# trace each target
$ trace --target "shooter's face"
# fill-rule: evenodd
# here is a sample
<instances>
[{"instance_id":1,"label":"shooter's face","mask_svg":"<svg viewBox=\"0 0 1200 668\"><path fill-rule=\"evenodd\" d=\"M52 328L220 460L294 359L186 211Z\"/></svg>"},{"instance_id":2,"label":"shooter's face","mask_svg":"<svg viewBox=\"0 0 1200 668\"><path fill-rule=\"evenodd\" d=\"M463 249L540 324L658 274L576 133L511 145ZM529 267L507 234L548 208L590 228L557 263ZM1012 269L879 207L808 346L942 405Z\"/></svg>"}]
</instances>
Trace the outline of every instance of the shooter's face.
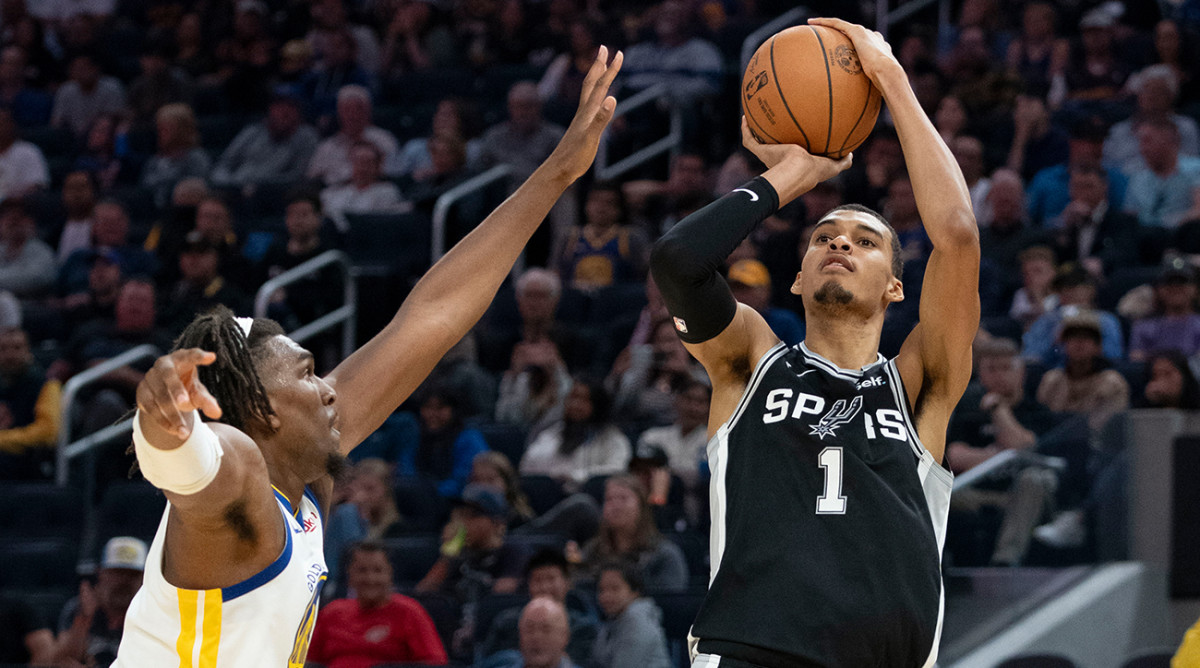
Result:
<instances>
[{"instance_id":1,"label":"shooter's face","mask_svg":"<svg viewBox=\"0 0 1200 668\"><path fill-rule=\"evenodd\" d=\"M792 288L793 293L801 295L806 305L815 304L846 307L856 304L875 304L883 306L903 299L901 282L892 274L892 257L891 232L871 215L858 211L838 210L826 216L815 228L803 257L801 269Z\"/></svg>"}]
</instances>

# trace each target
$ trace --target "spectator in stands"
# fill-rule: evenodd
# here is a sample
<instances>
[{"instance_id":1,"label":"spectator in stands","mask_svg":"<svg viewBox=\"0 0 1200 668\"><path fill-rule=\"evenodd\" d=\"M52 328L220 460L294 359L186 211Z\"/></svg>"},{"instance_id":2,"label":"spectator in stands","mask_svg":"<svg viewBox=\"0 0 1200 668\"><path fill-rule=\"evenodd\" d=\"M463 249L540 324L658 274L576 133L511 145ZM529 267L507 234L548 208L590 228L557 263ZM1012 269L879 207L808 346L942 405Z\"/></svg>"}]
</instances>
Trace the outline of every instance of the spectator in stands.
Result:
<instances>
[{"instance_id":1,"label":"spectator in stands","mask_svg":"<svg viewBox=\"0 0 1200 668\"><path fill-rule=\"evenodd\" d=\"M702 155L690 151L672 157L666 181L647 180L628 181L620 186L626 198L630 220L656 237L682 218L679 214L683 209L702 206L713 198L713 178ZM737 185L744 183L746 179L737 181ZM719 190L722 194L729 190Z\"/></svg>"},{"instance_id":2,"label":"spectator in stands","mask_svg":"<svg viewBox=\"0 0 1200 668\"><path fill-rule=\"evenodd\" d=\"M1006 450L1029 450L1035 447L1038 438L1062 420L1031 396L1025 394L1025 364L1015 343L1007 339L994 339L976 349L977 382L970 387L954 413L948 433L947 460L956 472L965 472ZM997 485L988 484L966 489L956 496L952 505L953 511L973 513L984 506L999 507L1003 517L990 558L992 564L1018 565L1025 556L1033 530L1053 499L1058 480L1053 471L1038 467L1027 467L1019 471L1014 478Z\"/></svg>"},{"instance_id":3,"label":"spectator in stands","mask_svg":"<svg viewBox=\"0 0 1200 668\"><path fill-rule=\"evenodd\" d=\"M1046 313L1054 311L1058 305L1058 295L1054 288L1054 281L1057 270L1056 258L1053 249L1041 245L1028 247L1018 255L1022 283L1014 295L1008 316L1021 325L1022 332L1027 331L1031 325Z\"/></svg>"},{"instance_id":4,"label":"spectator in stands","mask_svg":"<svg viewBox=\"0 0 1200 668\"><path fill-rule=\"evenodd\" d=\"M1154 34L1155 63L1168 66L1179 85L1179 104L1184 105L1197 102L1200 92L1197 89L1196 54L1195 43L1186 39L1179 23L1168 18L1160 21L1155 25Z\"/></svg>"},{"instance_id":5,"label":"spectator in stands","mask_svg":"<svg viewBox=\"0 0 1200 668\"><path fill-rule=\"evenodd\" d=\"M58 234L57 259L61 265L76 250L91 248L92 241L93 211L96 204L96 189L92 175L86 171L72 171L64 177L61 196L62 205L65 213L65 221Z\"/></svg>"},{"instance_id":6,"label":"spectator in stands","mask_svg":"<svg viewBox=\"0 0 1200 668\"><path fill-rule=\"evenodd\" d=\"M394 481L393 470L394 465L377 458L367 458L354 465L348 480L346 501L355 506L361 519L365 524L364 537L370 540L394 537L403 532L403 520L397 508L393 494Z\"/></svg>"},{"instance_id":7,"label":"spectator in stands","mask_svg":"<svg viewBox=\"0 0 1200 668\"><path fill-rule=\"evenodd\" d=\"M369 26L353 24L349 22L344 0L315 0L310 10L314 25L307 38L320 59L324 60L330 52L338 50L336 43L343 32L348 32L354 41L357 64L365 71L372 74L378 73L380 68L380 47L374 31Z\"/></svg>"},{"instance_id":8,"label":"spectator in stands","mask_svg":"<svg viewBox=\"0 0 1200 668\"><path fill-rule=\"evenodd\" d=\"M231 35L217 43L215 51L216 61L216 70L212 78L226 98L228 106L236 112L260 113L267 105L270 94L268 89L276 50L276 41L269 31L270 10L262 0L243 0L234 5Z\"/></svg>"},{"instance_id":9,"label":"spectator in stands","mask_svg":"<svg viewBox=\"0 0 1200 668\"><path fill-rule=\"evenodd\" d=\"M1064 365L1046 372L1037 390L1037 400L1053 411L1085 414L1093 431L1103 426L1112 415L1130 406L1130 388L1124 377L1114 369L1104 355L1101 343L1101 323L1097 313L1088 311L1078 311L1062 320L1058 335L1064 352Z\"/></svg>"},{"instance_id":10,"label":"spectator in stands","mask_svg":"<svg viewBox=\"0 0 1200 668\"><path fill-rule=\"evenodd\" d=\"M307 166L315 151L319 138L314 128L305 123L299 101L292 97L280 95L272 98L264 121L246 126L225 149L213 170L211 180L214 185L246 188L265 183L290 183L302 180Z\"/></svg>"},{"instance_id":11,"label":"spectator in stands","mask_svg":"<svg viewBox=\"0 0 1200 668\"><path fill-rule=\"evenodd\" d=\"M186 244L193 231L217 249L220 259L220 273L236 284L242 291L248 294L256 288L257 275L249 261L242 253L229 204L222 197L211 195L202 199L196 207L195 227L185 235L182 241Z\"/></svg>"},{"instance_id":12,"label":"spectator in stands","mask_svg":"<svg viewBox=\"0 0 1200 668\"><path fill-rule=\"evenodd\" d=\"M435 172L431 144L435 136L452 135L465 141L467 165L478 165L483 146L478 134L476 112L473 105L464 98L452 97L438 101L432 120L430 137L418 137L408 140L389 163L385 165L384 171L391 176L409 177L416 181L425 181ZM412 5L425 5L426 3L416 0Z\"/></svg>"},{"instance_id":13,"label":"spectator in stands","mask_svg":"<svg viewBox=\"0 0 1200 668\"><path fill-rule=\"evenodd\" d=\"M355 143L366 140L378 147L385 165L397 151L397 141L391 133L372 124L372 103L369 91L362 85L346 85L337 90L337 108L338 132L320 143L308 166L307 174L308 178L322 181L325 185L337 185L345 183L351 179L352 171L350 152Z\"/></svg>"},{"instance_id":14,"label":"spectator in stands","mask_svg":"<svg viewBox=\"0 0 1200 668\"><path fill-rule=\"evenodd\" d=\"M984 159L984 145L977 137L963 135L947 140L967 184L971 199L973 209L981 227L985 227L991 223L992 213L987 198L991 183L986 173ZM942 100L958 100L950 95Z\"/></svg>"},{"instance_id":15,"label":"spectator in stands","mask_svg":"<svg viewBox=\"0 0 1200 668\"><path fill-rule=\"evenodd\" d=\"M924 230L916 204L911 182L907 175L903 175L891 181L887 189L887 196L883 211L885 216L894 228L901 247L901 256L904 262L923 261L927 259L932 251L932 244Z\"/></svg>"},{"instance_id":16,"label":"spectator in stands","mask_svg":"<svg viewBox=\"0 0 1200 668\"><path fill-rule=\"evenodd\" d=\"M627 51L629 66L624 73L627 87L634 91L639 91L660 83L665 84L677 104L692 105L714 95L719 89L723 68L723 59L713 44L695 35L694 17L687 4L678 0L668 0L658 6L653 21L655 40L635 43Z\"/></svg>"},{"instance_id":17,"label":"spectator in stands","mask_svg":"<svg viewBox=\"0 0 1200 668\"><path fill-rule=\"evenodd\" d=\"M458 496L467 482L476 455L488 449L488 445L478 430L464 425L462 412L460 407L462 399L453 392L446 389L434 387L421 401L419 411L420 432L418 442L403 444L401 458L401 471L406 475L421 475L435 481L439 494L447 498Z\"/></svg>"},{"instance_id":18,"label":"spectator in stands","mask_svg":"<svg viewBox=\"0 0 1200 668\"><path fill-rule=\"evenodd\" d=\"M538 434L530 443L519 465L521 475L547 475L557 480L569 492L577 491L589 477L623 471L628 461L631 451L629 440L610 420L609 412L611 401L608 394L599 383L576 379L566 400L562 420Z\"/></svg>"},{"instance_id":19,"label":"spectator in stands","mask_svg":"<svg viewBox=\"0 0 1200 668\"><path fill-rule=\"evenodd\" d=\"M1069 155L1068 136L1063 130L1051 122L1049 113L1044 102L1038 98L1022 95L1017 98L1013 113L1014 131L1006 166L1020 175L1023 180L1029 180L1040 170L1065 161Z\"/></svg>"},{"instance_id":20,"label":"spectator in stands","mask_svg":"<svg viewBox=\"0 0 1200 668\"><path fill-rule=\"evenodd\" d=\"M37 238L35 222L20 201L10 199L0 203L0 290L6 290L23 299L41 296L54 284L55 252L44 242Z\"/></svg>"},{"instance_id":21,"label":"spectator in stands","mask_svg":"<svg viewBox=\"0 0 1200 668\"><path fill-rule=\"evenodd\" d=\"M545 120L542 114L542 102L538 94L537 84L531 81L522 81L513 85L508 92L507 101L508 120L490 128L485 132L481 140L482 150L479 160L482 167L488 168L500 164L506 164L514 168L513 181L517 182L527 177L549 155L565 131L562 127Z\"/></svg>"},{"instance_id":22,"label":"spectator in stands","mask_svg":"<svg viewBox=\"0 0 1200 668\"><path fill-rule=\"evenodd\" d=\"M116 200L104 200L94 205L90 248L78 250L68 257L58 272L57 283L59 294L66 295L74 294L87 289L93 257L100 251L119 264L122 274L126 276L151 276L158 270L158 264L156 258L137 244L130 243L128 239L130 222L124 206Z\"/></svg>"},{"instance_id":23,"label":"spectator in stands","mask_svg":"<svg viewBox=\"0 0 1200 668\"><path fill-rule=\"evenodd\" d=\"M538 91L540 99L553 110L569 110L580 97L583 81L595 58L599 45L599 26L582 17L569 22L569 39L565 51L558 53L550 63L538 84Z\"/></svg>"},{"instance_id":24,"label":"spectator in stands","mask_svg":"<svg viewBox=\"0 0 1200 668\"><path fill-rule=\"evenodd\" d=\"M210 160L207 153L200 147L200 139L197 129L195 116L191 108L183 104L169 104L160 108L155 115L157 151L145 164L140 180L140 186L154 191L156 204L161 207L165 206L175 184L187 177L206 177L210 169Z\"/></svg>"},{"instance_id":25,"label":"spectator in stands","mask_svg":"<svg viewBox=\"0 0 1200 668\"><path fill-rule=\"evenodd\" d=\"M650 428L640 435L637 450L650 447L659 448L665 453L670 474L677 475L684 484L691 505L687 508L690 518L697 519L704 510L697 505L696 492L703 492L700 486L707 483L708 467L706 446L708 441L707 427L709 406L712 392L710 384L692 376L682 381L674 394L675 421L667 426Z\"/></svg>"},{"instance_id":26,"label":"spectator in stands","mask_svg":"<svg viewBox=\"0 0 1200 668\"><path fill-rule=\"evenodd\" d=\"M555 342L549 338L540 338L532 341L524 340L517 342L512 349L510 366L501 377L495 416L497 421L518 426L525 430L529 439L534 439L543 431L561 421L565 402L572 385L571 377Z\"/></svg>"},{"instance_id":27,"label":"spectator in stands","mask_svg":"<svg viewBox=\"0 0 1200 668\"><path fill-rule=\"evenodd\" d=\"M453 32L438 18L436 3L419 0L409 0L395 4L395 11L385 30L381 58L381 73L387 78L393 78L411 72L452 67L459 61L459 49Z\"/></svg>"},{"instance_id":28,"label":"spectator in stands","mask_svg":"<svg viewBox=\"0 0 1200 668\"><path fill-rule=\"evenodd\" d=\"M487 486L504 495L510 510L509 528L513 529L533 519L535 514L525 493L520 486L520 481L516 470L507 456L500 452L489 450L478 453L473 461L468 483Z\"/></svg>"},{"instance_id":29,"label":"spectator in stands","mask_svg":"<svg viewBox=\"0 0 1200 668\"><path fill-rule=\"evenodd\" d=\"M656 526L646 491L639 480L629 473L610 476L606 482L601 524L599 534L583 548L582 556L585 567L585 575L593 579L597 578L603 565L614 558L627 560L635 565L647 590L656 591L682 591L688 583L688 568L682 552L678 546L661 536Z\"/></svg>"},{"instance_id":30,"label":"spectator in stands","mask_svg":"<svg viewBox=\"0 0 1200 668\"><path fill-rule=\"evenodd\" d=\"M18 198L49 186L50 179L47 164L40 149L31 143L19 139L12 112L5 108L0 108L0 199Z\"/></svg>"},{"instance_id":31,"label":"spectator in stands","mask_svg":"<svg viewBox=\"0 0 1200 668\"><path fill-rule=\"evenodd\" d=\"M1127 174L1132 174L1145 166L1139 150L1139 141L1136 130L1141 121L1148 119L1165 119L1174 124L1179 132L1179 155L1196 157L1200 152L1200 131L1192 118L1174 112L1179 90L1179 80L1168 65L1152 65L1136 73L1129 78L1126 88L1136 95L1136 109L1131 117L1113 125L1104 144L1103 157L1105 166L1116 168Z\"/></svg>"},{"instance_id":32,"label":"spectator in stands","mask_svg":"<svg viewBox=\"0 0 1200 668\"><path fill-rule=\"evenodd\" d=\"M1149 408L1171 408L1185 410L1200 410L1200 385L1191 369L1187 358L1177 350L1164 350L1150 354L1145 361L1149 379L1144 390L1144 401L1140 407Z\"/></svg>"},{"instance_id":33,"label":"spectator in stands","mask_svg":"<svg viewBox=\"0 0 1200 668\"><path fill-rule=\"evenodd\" d=\"M674 418L674 391L690 378L704 376L677 336L672 321L664 320L659 322L649 343L631 348L628 365L622 374L613 377L611 383L615 386L614 413L621 424L639 426L669 424Z\"/></svg>"},{"instance_id":34,"label":"spectator in stands","mask_svg":"<svg viewBox=\"0 0 1200 668\"><path fill-rule=\"evenodd\" d=\"M134 122L140 123L148 123L152 121L157 110L163 106L173 103L191 104L193 96L193 82L189 76L171 63L175 53L174 45L160 38L151 42L142 52L140 58L141 75L130 84L128 99Z\"/></svg>"},{"instance_id":35,"label":"spectator in stands","mask_svg":"<svg viewBox=\"0 0 1200 668\"><path fill-rule=\"evenodd\" d=\"M187 12L180 17L174 32L176 50L174 64L195 79L199 80L212 74L216 67L211 46L207 43L202 19L199 13Z\"/></svg>"},{"instance_id":36,"label":"spectator in stands","mask_svg":"<svg viewBox=\"0 0 1200 668\"><path fill-rule=\"evenodd\" d=\"M581 665L587 665L592 653L598 630L598 621L594 615L568 606L567 597L570 587L570 566L563 551L544 547L530 558L526 567L525 579L530 599L546 598L564 607L568 615L569 635L566 651L572 660ZM507 650L517 650L520 644L519 625L522 609L518 606L498 613L494 618L478 654L486 659L492 655Z\"/></svg>"},{"instance_id":37,"label":"spectator in stands","mask_svg":"<svg viewBox=\"0 0 1200 668\"><path fill-rule=\"evenodd\" d=\"M992 219L989 226L980 231L981 255L997 269L1007 274L1008 269L1016 265L1019 253L1026 248L1041 243L1048 243L1047 234L1029 227L1025 204L1025 194L1020 177L1012 170L1002 168L993 173L987 197L987 206Z\"/></svg>"},{"instance_id":38,"label":"spectator in stands","mask_svg":"<svg viewBox=\"0 0 1200 668\"><path fill-rule=\"evenodd\" d=\"M124 113L126 105L125 89L115 77L104 75L94 56L84 52L72 57L68 70L69 79L56 92L50 121L53 126L67 129L79 137L83 137L95 119L100 115Z\"/></svg>"},{"instance_id":39,"label":"spectator in stands","mask_svg":"<svg viewBox=\"0 0 1200 668\"><path fill-rule=\"evenodd\" d=\"M431 618L417 600L393 592L393 571L385 547L378 542L364 541L352 547L348 556L348 585L355 597L333 600L322 609L314 629L307 660L331 668L351 668L397 663L443 664L447 662L447 654Z\"/></svg>"},{"instance_id":40,"label":"spectator in stands","mask_svg":"<svg viewBox=\"0 0 1200 668\"><path fill-rule=\"evenodd\" d=\"M1124 204L1126 211L1135 215L1143 226L1173 228L1181 222L1180 218L1190 207L1192 189L1200 185L1200 159L1179 156L1180 140L1178 127L1169 119L1151 117L1141 121L1136 129L1140 150L1145 166L1131 174Z\"/></svg>"},{"instance_id":41,"label":"spectator in stands","mask_svg":"<svg viewBox=\"0 0 1200 668\"><path fill-rule=\"evenodd\" d=\"M127 152L117 150L118 136L125 131L119 127L121 123L115 115L101 115L95 119L87 132L81 152L75 159L71 169L88 172L94 178L102 191L110 190L119 183L131 183L136 181L136 175L132 173L132 163Z\"/></svg>"},{"instance_id":42,"label":"spectator in stands","mask_svg":"<svg viewBox=\"0 0 1200 668\"><path fill-rule=\"evenodd\" d=\"M935 126L947 145L953 147L953 142L962 135L966 129L969 118L967 110L961 97L953 94L942 96L933 118ZM969 188L973 188L968 181ZM960 160L960 169L962 164Z\"/></svg>"},{"instance_id":43,"label":"spectator in stands","mask_svg":"<svg viewBox=\"0 0 1200 668\"><path fill-rule=\"evenodd\" d=\"M1058 305L1033 322L1022 338L1022 352L1026 359L1038 361L1048 366L1056 366L1062 363L1064 353L1056 344L1062 343L1059 336L1061 324L1066 317L1085 311L1092 313L1098 319L1101 332L1103 356L1111 360L1123 359L1124 353L1124 340L1120 323L1110 312L1095 310L1096 286L1095 278L1084 269L1067 265L1054 279L1053 285L1058 298Z\"/></svg>"},{"instance_id":44,"label":"spectator in stands","mask_svg":"<svg viewBox=\"0 0 1200 668\"><path fill-rule=\"evenodd\" d=\"M358 141L350 150L351 178L346 184L327 186L320 194L323 210L340 231L347 232L351 226L345 214L401 212L409 208L404 201L400 191L395 184L381 179L382 155L375 145L367 141Z\"/></svg>"},{"instance_id":45,"label":"spectator in stands","mask_svg":"<svg viewBox=\"0 0 1200 668\"><path fill-rule=\"evenodd\" d=\"M1116 98L1129 74L1130 68L1127 62L1116 57L1116 19L1108 7L1098 7L1085 13L1079 23L1080 37L1066 53L1056 51L1051 66L1051 84L1048 100L1051 106L1056 108L1066 101L1082 104L1092 104Z\"/></svg>"},{"instance_id":46,"label":"spectator in stands","mask_svg":"<svg viewBox=\"0 0 1200 668\"><path fill-rule=\"evenodd\" d=\"M859 203L879 211L888 193L889 184L904 174L905 164L898 136L892 128L878 127L870 135L868 141L855 153L861 153L863 157L861 163L856 157L855 164L842 175L844 189L842 201Z\"/></svg>"},{"instance_id":47,"label":"spectator in stands","mask_svg":"<svg viewBox=\"0 0 1200 668\"><path fill-rule=\"evenodd\" d=\"M1200 351L1200 315L1196 313L1197 281L1195 271L1181 261L1165 266L1155 282L1154 291L1155 315L1133 322L1129 350L1129 359L1143 362L1154 351L1175 350L1189 357Z\"/></svg>"},{"instance_id":48,"label":"spectator in stands","mask_svg":"<svg viewBox=\"0 0 1200 668\"><path fill-rule=\"evenodd\" d=\"M288 237L276 241L268 248L260 262L260 278L265 281L320 255L333 248L322 236L322 211L318 198L302 195L291 199L286 207L284 221ZM334 309L342 293L341 281L335 268L330 268L311 277L299 280L273 294L268 314L290 331Z\"/></svg>"},{"instance_id":49,"label":"spectator in stands","mask_svg":"<svg viewBox=\"0 0 1200 668\"><path fill-rule=\"evenodd\" d=\"M592 655L592 665L601 668L621 668L635 664L647 668L670 668L672 664L668 655L667 644L662 625L662 612L651 598L644 596L643 581L638 569L631 563L613 560L600 568L596 597L607 621L602 626Z\"/></svg>"},{"instance_id":50,"label":"spectator in stands","mask_svg":"<svg viewBox=\"0 0 1200 668\"><path fill-rule=\"evenodd\" d=\"M573 228L564 238L566 243L559 257L560 273L575 289L592 290L624 282L644 280L649 250L649 241L644 231L628 224L628 208L620 187L613 183L599 182L593 184L587 196L584 212L586 221L581 228Z\"/></svg>"},{"instance_id":51,"label":"spectator in stands","mask_svg":"<svg viewBox=\"0 0 1200 668\"><path fill-rule=\"evenodd\" d=\"M1009 43L1006 60L1008 71L1021 79L1026 91L1043 99L1049 91L1052 67L1056 53L1065 53L1069 47L1067 41L1056 34L1057 12L1053 3L1040 1L1027 4L1022 13L1021 32Z\"/></svg>"},{"instance_id":52,"label":"spectator in stands","mask_svg":"<svg viewBox=\"0 0 1200 668\"><path fill-rule=\"evenodd\" d=\"M790 346L799 343L804 337L805 326L802 320L793 311L773 306L771 302L771 277L765 265L756 259L743 259L734 263L729 268L727 279L736 300L749 306L762 315L775 334L785 343Z\"/></svg>"},{"instance_id":53,"label":"spectator in stands","mask_svg":"<svg viewBox=\"0 0 1200 668\"><path fill-rule=\"evenodd\" d=\"M64 331L69 332L89 321L99 318L106 319L113 319L122 283L122 272L120 260L115 251L109 249L78 251L90 257L86 288L63 295L59 305Z\"/></svg>"},{"instance_id":54,"label":"spectator in stands","mask_svg":"<svg viewBox=\"0 0 1200 668\"><path fill-rule=\"evenodd\" d=\"M65 604L59 619L56 643L55 660L65 665L109 666L115 659L122 635L126 613L133 598L141 586L148 550L145 542L137 538L123 536L110 539L105 545L94 585L87 581L81 582L78 596Z\"/></svg>"},{"instance_id":55,"label":"spectator in stands","mask_svg":"<svg viewBox=\"0 0 1200 668\"><path fill-rule=\"evenodd\" d=\"M45 125L49 122L52 100L45 92L29 86L26 77L28 59L25 51L19 46L13 45L0 49L0 107L11 110L15 123L22 127L37 127Z\"/></svg>"},{"instance_id":56,"label":"spectator in stands","mask_svg":"<svg viewBox=\"0 0 1200 668\"><path fill-rule=\"evenodd\" d=\"M365 91L374 88L371 74L357 63L357 45L353 35L349 30L342 29L331 32L321 51L317 53L317 61L312 76L306 78L301 94L308 100L310 112L317 118L318 128L328 130L332 116L336 112L340 120L341 112L336 109L340 104L342 91L348 86L357 86Z\"/></svg>"},{"instance_id":57,"label":"spectator in stands","mask_svg":"<svg viewBox=\"0 0 1200 668\"><path fill-rule=\"evenodd\" d=\"M579 668L567 652L570 640L570 625L567 611L563 605L547 597L533 598L524 608L519 619L519 652L509 651L498 652L482 662L480 668Z\"/></svg>"},{"instance_id":58,"label":"spectator in stands","mask_svg":"<svg viewBox=\"0 0 1200 668\"><path fill-rule=\"evenodd\" d=\"M203 312L218 304L225 305L236 313L248 313L250 309L249 297L223 272L220 249L205 237L199 229L189 234L180 252L178 260L180 279L165 291L160 310L160 322L169 332L176 334L182 331L196 314Z\"/></svg>"},{"instance_id":59,"label":"spectator in stands","mask_svg":"<svg viewBox=\"0 0 1200 668\"><path fill-rule=\"evenodd\" d=\"M59 430L61 382L47 378L45 372L35 361L32 355L27 334L17 326L0 329L0 478L8 480L37 480L46 478L42 465L50 463Z\"/></svg>"},{"instance_id":60,"label":"spectator in stands","mask_svg":"<svg viewBox=\"0 0 1200 668\"><path fill-rule=\"evenodd\" d=\"M46 2L29 3L29 13L43 23L54 28L63 28L74 19L81 17L87 17L102 21L106 20L112 16L117 4L114 0L90 0L86 2L62 2L51 0Z\"/></svg>"},{"instance_id":61,"label":"spectator in stands","mask_svg":"<svg viewBox=\"0 0 1200 668\"><path fill-rule=\"evenodd\" d=\"M468 485L455 502L450 521L443 532L442 555L416 587L417 592L441 592L455 595L462 602L475 602L489 593L510 594L518 590L528 557L521 548L505 541L506 528L509 511L503 496L487 486Z\"/></svg>"},{"instance_id":62,"label":"spectator in stands","mask_svg":"<svg viewBox=\"0 0 1200 668\"><path fill-rule=\"evenodd\" d=\"M1066 162L1044 168L1035 175L1028 187L1028 209L1030 219L1035 226L1047 226L1060 221L1060 215L1070 201L1069 192L1070 173L1073 168L1103 168L1107 176L1108 186L1108 206L1115 210L1121 210L1124 202L1128 179L1118 168L1102 167L1102 148L1106 133L1104 123L1096 118L1089 117L1072 125L1068 143L1068 157Z\"/></svg>"},{"instance_id":63,"label":"spectator in stands","mask_svg":"<svg viewBox=\"0 0 1200 668\"><path fill-rule=\"evenodd\" d=\"M26 601L16 596L0 593L0 661L18 665L48 665L53 661L54 643L54 635L49 627Z\"/></svg>"},{"instance_id":64,"label":"spectator in stands","mask_svg":"<svg viewBox=\"0 0 1200 668\"><path fill-rule=\"evenodd\" d=\"M1133 215L1108 208L1108 182L1106 172L1100 167L1077 167L1072 170L1070 180L1070 201L1058 221L1051 225L1056 228L1056 255L1061 262L1077 262L1095 276L1099 277L1118 268L1137 265L1138 259L1138 221Z\"/></svg>"}]
</instances>

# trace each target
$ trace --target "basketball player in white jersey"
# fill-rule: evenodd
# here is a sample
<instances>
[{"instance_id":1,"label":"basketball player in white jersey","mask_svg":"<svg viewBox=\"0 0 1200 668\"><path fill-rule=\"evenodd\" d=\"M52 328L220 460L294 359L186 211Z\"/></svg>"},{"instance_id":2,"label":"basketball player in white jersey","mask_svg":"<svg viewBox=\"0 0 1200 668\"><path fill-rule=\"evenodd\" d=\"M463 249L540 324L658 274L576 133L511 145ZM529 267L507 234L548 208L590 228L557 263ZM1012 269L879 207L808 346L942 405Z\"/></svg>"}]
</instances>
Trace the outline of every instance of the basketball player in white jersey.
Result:
<instances>
[{"instance_id":1,"label":"basketball player in white jersey","mask_svg":"<svg viewBox=\"0 0 1200 668\"><path fill-rule=\"evenodd\" d=\"M138 386L134 441L138 462L147 479L165 492L169 503L148 555L144 584L130 608L116 665L121 668L174 667L303 668L326 570L322 549L323 523L333 489L332 469L418 386L438 361L480 318L534 231L567 187L588 169L617 103L607 92L623 61L619 51L609 65L607 50L602 46L584 82L578 113L553 153L513 195L426 273L386 328L322 379L314 373L312 355L289 339L273 321L241 319L222 309L198 317L181 336L174 352L159 359Z\"/></svg>"},{"instance_id":2,"label":"basketball player in white jersey","mask_svg":"<svg viewBox=\"0 0 1200 668\"><path fill-rule=\"evenodd\" d=\"M709 592L692 629L695 667L930 666L935 662L943 608L940 562L952 475L942 466L947 423L971 375L971 345L979 323L978 275L981 248L967 188L954 158L920 107L905 74L881 35L836 19L810 20L849 35L864 70L885 98L899 134L921 217L934 248L925 272L919 322L893 361L877 353L887 306L904 298L897 234L879 214L856 205L835 208L817 223L792 290L803 297L807 329L806 341L791 349L783 345L755 309L735 302L717 268L752 228L778 208L849 166L850 158L837 161L813 156L797 146L759 144L743 124L743 143L769 167L762 175L679 223L656 245L652 257L653 274L688 350L705 366L714 385L709 419L712 523L712 573Z\"/></svg>"}]
</instances>

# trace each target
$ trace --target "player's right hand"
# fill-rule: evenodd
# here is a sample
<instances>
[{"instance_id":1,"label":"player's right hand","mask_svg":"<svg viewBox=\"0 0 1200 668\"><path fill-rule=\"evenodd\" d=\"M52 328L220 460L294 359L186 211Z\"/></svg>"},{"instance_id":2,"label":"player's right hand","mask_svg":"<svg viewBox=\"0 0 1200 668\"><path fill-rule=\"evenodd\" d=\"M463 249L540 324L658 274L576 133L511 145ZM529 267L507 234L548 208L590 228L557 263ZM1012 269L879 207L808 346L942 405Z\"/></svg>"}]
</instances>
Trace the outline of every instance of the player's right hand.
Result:
<instances>
[{"instance_id":1,"label":"player's right hand","mask_svg":"<svg viewBox=\"0 0 1200 668\"><path fill-rule=\"evenodd\" d=\"M199 379L197 367L212 364L217 359L214 353L195 348L177 350L159 358L138 385L136 392L137 407L143 419L182 440L190 436L191 418L189 414L198 409L211 419L221 418L222 411L216 400Z\"/></svg>"},{"instance_id":2,"label":"player's right hand","mask_svg":"<svg viewBox=\"0 0 1200 668\"><path fill-rule=\"evenodd\" d=\"M864 73L879 88L881 77L896 75L904 76L903 69L893 53L892 48L880 32L869 30L861 25L834 18L810 18L807 23L840 31L848 37L853 45Z\"/></svg>"}]
</instances>

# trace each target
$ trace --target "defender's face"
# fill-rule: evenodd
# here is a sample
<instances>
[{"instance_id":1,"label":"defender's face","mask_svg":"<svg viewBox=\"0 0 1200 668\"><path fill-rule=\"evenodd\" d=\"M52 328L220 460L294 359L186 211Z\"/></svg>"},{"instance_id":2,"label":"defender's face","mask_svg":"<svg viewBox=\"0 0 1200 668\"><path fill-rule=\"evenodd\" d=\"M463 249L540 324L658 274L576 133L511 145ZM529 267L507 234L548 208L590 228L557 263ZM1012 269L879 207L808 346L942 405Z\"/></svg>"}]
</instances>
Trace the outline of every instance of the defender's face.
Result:
<instances>
[{"instance_id":1,"label":"defender's face","mask_svg":"<svg viewBox=\"0 0 1200 668\"><path fill-rule=\"evenodd\" d=\"M294 454L307 470L311 461L315 479L326 472L326 466L330 456L338 454L340 445L340 424L336 393L332 386L315 373L313 355L288 337L280 335L270 341L271 355L261 366L259 371L278 422L279 441L295 449Z\"/></svg>"},{"instance_id":2,"label":"defender's face","mask_svg":"<svg viewBox=\"0 0 1200 668\"><path fill-rule=\"evenodd\" d=\"M801 271L792 287L792 292L802 296L805 303L821 302L827 294L843 295L841 303L860 302L880 302L884 305L904 299L900 279L891 274L892 250L889 230L872 216L864 212L841 210L829 214L816 225L802 259ZM853 297L845 301L846 293Z\"/></svg>"}]
</instances>

